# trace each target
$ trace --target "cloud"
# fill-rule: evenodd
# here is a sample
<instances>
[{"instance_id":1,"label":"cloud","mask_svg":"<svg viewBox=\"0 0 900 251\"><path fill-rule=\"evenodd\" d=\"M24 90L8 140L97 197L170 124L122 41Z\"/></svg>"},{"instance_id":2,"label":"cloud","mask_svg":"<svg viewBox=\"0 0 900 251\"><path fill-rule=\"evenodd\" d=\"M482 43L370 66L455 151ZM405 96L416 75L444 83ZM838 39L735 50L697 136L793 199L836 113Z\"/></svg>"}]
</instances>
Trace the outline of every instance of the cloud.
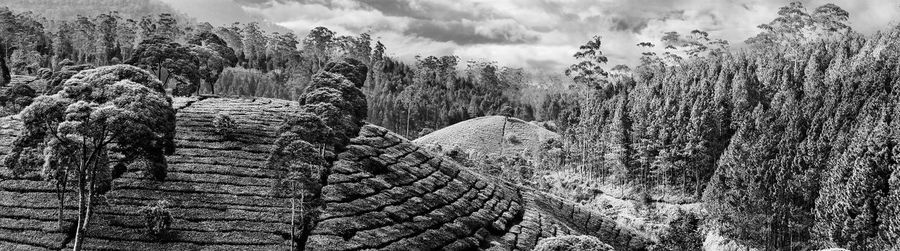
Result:
<instances>
[{"instance_id":1,"label":"cloud","mask_svg":"<svg viewBox=\"0 0 900 251\"><path fill-rule=\"evenodd\" d=\"M387 46L389 54L409 61L416 55L439 55L454 54L466 59L488 59L506 65L558 71L575 62L572 56L579 46L595 35L603 36L602 52L610 58L608 68L618 64L635 65L643 49L635 46L637 42L650 41L657 44L664 33L670 31L686 34L695 29L707 31L711 38L720 38L730 41L734 47L741 47L745 39L758 33L757 25L771 21L785 1L753 0L452 0L215 0L164 0L189 14L198 13L200 21L207 15L221 21L235 15L243 20L261 17L295 31L301 38L315 26L324 26L343 35L351 35L368 32ZM802 0L809 10L828 2L833 2L851 13L850 21L852 28L865 33L871 33L897 24L900 13L900 7L895 0Z\"/></svg>"}]
</instances>

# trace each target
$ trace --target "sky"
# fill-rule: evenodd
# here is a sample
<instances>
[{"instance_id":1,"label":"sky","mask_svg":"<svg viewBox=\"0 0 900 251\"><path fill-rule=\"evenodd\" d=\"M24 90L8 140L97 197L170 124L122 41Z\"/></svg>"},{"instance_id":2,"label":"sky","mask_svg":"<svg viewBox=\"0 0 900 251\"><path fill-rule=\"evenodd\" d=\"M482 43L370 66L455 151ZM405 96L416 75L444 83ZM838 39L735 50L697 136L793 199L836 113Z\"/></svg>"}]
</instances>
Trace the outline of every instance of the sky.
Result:
<instances>
[{"instance_id":1,"label":"sky","mask_svg":"<svg viewBox=\"0 0 900 251\"><path fill-rule=\"evenodd\" d=\"M741 48L744 40L758 33L756 26L774 20L779 8L787 4L787 0L503 0L162 0L177 9L200 20L219 25L257 20L269 21L293 31L302 39L313 27L324 26L342 35L355 35L365 32L386 45L389 56L411 61L417 55L457 55L463 60L495 61L502 65L545 71L561 71L575 61L572 57L580 45L597 35L602 36L602 50L609 58L608 69L617 64L634 65L638 62L642 49L634 45L643 41L658 42L665 31L675 31L686 34L695 29L707 31L711 37L728 40L734 48ZM801 1L808 10L827 3L835 3L849 12L851 28L869 34L897 25L900 20L900 0L806 0Z\"/></svg>"}]
</instances>

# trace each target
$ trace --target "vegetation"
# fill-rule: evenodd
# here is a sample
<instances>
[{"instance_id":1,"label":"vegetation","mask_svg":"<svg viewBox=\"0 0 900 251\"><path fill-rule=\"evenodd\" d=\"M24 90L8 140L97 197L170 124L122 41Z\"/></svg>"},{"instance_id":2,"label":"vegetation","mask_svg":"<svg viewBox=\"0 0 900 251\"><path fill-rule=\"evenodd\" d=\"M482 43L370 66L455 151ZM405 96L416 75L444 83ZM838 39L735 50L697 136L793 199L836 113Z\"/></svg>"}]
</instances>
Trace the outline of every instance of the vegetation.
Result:
<instances>
[{"instance_id":1,"label":"vegetation","mask_svg":"<svg viewBox=\"0 0 900 251\"><path fill-rule=\"evenodd\" d=\"M200 62L198 58L189 47L173 42L167 37L156 37L142 41L137 47L131 57L126 63L133 65L139 66L150 71L155 72L157 76L163 83L168 83L170 76L180 76L184 78L176 78L177 83L175 88L173 94L177 96L187 96L192 94L199 90L200 75L198 66Z\"/></svg>"},{"instance_id":2,"label":"vegetation","mask_svg":"<svg viewBox=\"0 0 900 251\"><path fill-rule=\"evenodd\" d=\"M165 160L162 154L167 150L171 151L172 139L174 135L174 111L171 107L171 101L166 97L161 83L149 73L133 66L117 65L82 71L66 81L65 88L57 94L40 96L20 113L25 126L24 138L17 141L13 151L22 152L26 147L43 146L44 162L44 172L48 179L55 181L59 200L59 223L62 228L62 209L65 204L67 186L70 182L75 184L78 197L78 211L75 242L76 251L80 248L98 196L109 187L110 175L110 152L123 154L126 160L132 160L140 156L155 161L148 172L158 179L165 178Z\"/></svg>"},{"instance_id":3,"label":"vegetation","mask_svg":"<svg viewBox=\"0 0 900 251\"><path fill-rule=\"evenodd\" d=\"M4 116L18 113L21 110L32 103L37 94L29 85L19 83L4 90L0 95L0 116Z\"/></svg>"},{"instance_id":4,"label":"vegetation","mask_svg":"<svg viewBox=\"0 0 900 251\"><path fill-rule=\"evenodd\" d=\"M236 130L236 125L232 118L228 115L223 113L218 113L213 120L213 126L215 129L216 133L222 136L227 139L231 139L236 135L235 128Z\"/></svg>"},{"instance_id":5,"label":"vegetation","mask_svg":"<svg viewBox=\"0 0 900 251\"><path fill-rule=\"evenodd\" d=\"M846 28L846 13L832 4L820 7L811 15L797 2L779 10L779 18L763 27L763 32L751 41L753 49L731 53L710 53L675 64L647 63L636 68L632 77L607 78L610 84L601 88L590 88L579 104L577 122L568 137L566 154L580 166L590 167L586 175L633 186L654 193L674 189L701 199L709 212L709 220L728 237L748 246L766 249L840 246L855 249L895 249L895 210L888 206L896 192L891 179L898 174L891 153L895 145L892 127L895 114L899 47L896 39L900 34L900 27L870 36L856 34Z\"/></svg>"},{"instance_id":6,"label":"vegetation","mask_svg":"<svg viewBox=\"0 0 900 251\"><path fill-rule=\"evenodd\" d=\"M74 184L80 200L76 244L81 243L94 201L110 180L109 161L150 160L148 174L159 180L165 178L164 152L171 152L175 118L165 88L174 81L173 95L184 96L206 92L221 95L294 99L301 105L296 114L286 119L268 165L285 173L275 190L300 205L300 232L309 231L319 203L316 192L335 155L355 136L364 120L414 138L475 117L498 115L548 122L545 127L561 134L561 138L542 142L539 151L502 155L504 149L531 143L529 138L500 133L500 155L484 155L445 145L438 149L472 169L519 185L547 186L539 176L556 171L576 173L582 182L567 187L578 201L586 201L600 193L597 187L608 184L630 188L627 197L651 209L663 194L675 191L691 202L701 202L708 215L679 214L661 237L661 250L692 250L699 247L700 226L713 228L744 245L765 250L800 249L839 246L855 250L890 250L900 244L900 143L897 129L900 113L900 26L868 36L850 30L848 12L830 3L809 11L798 1L780 8L775 19L759 26L761 32L745 41L751 47L738 51L729 49L729 43L701 30L663 33L660 40L637 43L643 49L640 65L607 68L600 35L579 47L566 79L480 61L461 62L457 56L421 56L408 64L386 56L386 47L366 34L344 37L324 27L313 28L304 39L290 33L267 33L257 22L218 27L167 14L140 17L112 12L52 21L31 13L0 9L0 85L5 87L14 74L36 75L47 84L42 97L27 85L10 86L0 96L3 116L20 112L27 129L5 161L11 168L43 163L47 177L56 183L61 213L67 186ZM231 138L236 123L221 113L212 122L218 133ZM592 242L581 237L562 237L541 244L570 247ZM164 225L155 220L149 232L161 234ZM662 55L649 50L658 44L666 50Z\"/></svg>"},{"instance_id":7,"label":"vegetation","mask_svg":"<svg viewBox=\"0 0 900 251\"><path fill-rule=\"evenodd\" d=\"M660 236L660 243L652 250L669 251L676 251L701 250L703 242L703 234L700 228L703 220L693 213L679 210L672 220L668 224L668 230Z\"/></svg>"},{"instance_id":8,"label":"vegetation","mask_svg":"<svg viewBox=\"0 0 900 251\"><path fill-rule=\"evenodd\" d=\"M597 239L596 237L584 235L566 235L562 236L541 239L533 250L538 251L574 251L578 250L583 251L611 251L613 248Z\"/></svg>"},{"instance_id":9,"label":"vegetation","mask_svg":"<svg viewBox=\"0 0 900 251\"><path fill-rule=\"evenodd\" d=\"M140 212L144 217L144 222L146 231L155 238L161 240L165 239L171 226L173 219L170 211L167 209L169 202L164 200L158 200L153 205L149 205L142 207Z\"/></svg>"}]
</instances>

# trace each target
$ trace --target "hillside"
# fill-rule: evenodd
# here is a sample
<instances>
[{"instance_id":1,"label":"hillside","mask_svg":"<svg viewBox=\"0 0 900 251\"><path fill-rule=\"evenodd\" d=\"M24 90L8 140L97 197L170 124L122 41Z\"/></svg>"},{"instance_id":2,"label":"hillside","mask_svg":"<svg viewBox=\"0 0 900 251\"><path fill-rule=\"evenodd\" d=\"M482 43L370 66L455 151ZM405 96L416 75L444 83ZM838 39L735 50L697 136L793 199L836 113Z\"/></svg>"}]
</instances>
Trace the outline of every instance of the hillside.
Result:
<instances>
[{"instance_id":1,"label":"hillside","mask_svg":"<svg viewBox=\"0 0 900 251\"><path fill-rule=\"evenodd\" d=\"M340 154L321 194L326 203L321 219L309 238L307 250L347 250L365 247L383 249L437 245L452 250L490 246L528 250L540 239L568 233L591 234L616 247L627 249L642 249L650 240L589 209L550 195L501 183L466 170L447 158L425 150L397 135L377 126L365 125L344 154ZM274 127L279 120L277 116L293 109L291 102L267 99L218 99L177 99L177 152L167 158L169 171L166 181L158 182L145 178L141 170L129 170L114 181L112 189L98 206L98 217L88 232L87 247L101 249L139 246L154 249L274 249L288 246L290 229L289 204L287 200L270 197L269 186L279 172L263 166L274 139ZM0 249L59 249L71 244L71 232L55 231L55 200L50 183L42 181L36 172L14 177L4 166L0 168L0 245ZM169 200L174 218L171 237L165 242L156 242L143 232L138 208L159 199ZM227 113L240 124L240 135L231 141L213 133L211 118L220 112ZM4 154L16 134L14 117L5 117L3 123L0 146ZM66 214L75 214L71 207Z\"/></svg>"},{"instance_id":2,"label":"hillside","mask_svg":"<svg viewBox=\"0 0 900 251\"><path fill-rule=\"evenodd\" d=\"M129 247L139 247L151 249L198 249L202 247L217 249L272 249L288 240L282 237L289 232L289 214L285 214L286 202L267 198L269 186L277 172L262 167L269 150L270 142L274 140L273 127L279 121L273 116L290 109L291 102L275 100L221 100L177 100L175 106L186 106L178 111L178 131L176 138L178 149L174 155L168 156L169 168L166 182L158 182L145 178L141 170L129 170L113 182L113 190L105 195L106 202L98 206L98 216L88 234L87 247L101 249ZM9 224L0 224L0 249L8 250L29 249L58 249L71 244L71 234L55 231L56 218L53 186L33 173L24 176L14 177L3 167L0 184L1 221ZM172 224L176 233L164 244L156 243L142 230L143 220L138 213L140 207L160 199L169 200L175 220ZM210 121L219 112L230 114L240 125L240 135L233 140L225 140L211 131ZM11 135L6 128L14 123L4 123L2 146L4 154ZM70 208L66 214L75 214L74 209Z\"/></svg>"},{"instance_id":3,"label":"hillside","mask_svg":"<svg viewBox=\"0 0 900 251\"><path fill-rule=\"evenodd\" d=\"M516 118L500 116L486 116L472 119L457 123L426 135L414 140L417 144L424 145L435 144L447 149L457 146L462 149L485 154L497 154L510 155L520 153L524 151L532 152L540 147L542 143L550 139L559 139L559 135L542 127L521 120Z\"/></svg>"}]
</instances>

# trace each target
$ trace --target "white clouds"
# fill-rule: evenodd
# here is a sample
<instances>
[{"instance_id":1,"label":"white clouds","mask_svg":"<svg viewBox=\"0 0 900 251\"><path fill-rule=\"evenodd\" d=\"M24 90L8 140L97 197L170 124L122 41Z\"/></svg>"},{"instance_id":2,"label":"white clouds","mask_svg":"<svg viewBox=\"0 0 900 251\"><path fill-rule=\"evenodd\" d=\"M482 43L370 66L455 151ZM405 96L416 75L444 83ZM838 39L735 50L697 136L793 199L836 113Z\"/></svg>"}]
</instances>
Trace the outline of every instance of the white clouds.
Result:
<instances>
[{"instance_id":1,"label":"white clouds","mask_svg":"<svg viewBox=\"0 0 900 251\"><path fill-rule=\"evenodd\" d=\"M257 16L263 16L295 31L302 37L315 26L324 26L344 35L368 32L386 44L390 54L409 60L416 55L437 55L456 54L466 59L487 59L514 66L559 70L573 62L571 56L580 44L595 35L603 36L603 49L610 59L610 67L617 64L633 64L637 62L641 51L635 44L644 41L658 41L664 32L675 31L685 34L695 29L709 31L710 37L725 39L738 46L747 38L758 33L756 26L774 19L777 10L788 1L750 0L490 0L236 0L242 2L244 12ZM898 21L900 7L895 0L838 0L834 2L851 13L851 24L854 29L868 33L885 28L892 21ZM231 13L235 11L232 1L210 4L210 0L167 0L179 9L192 9L190 2L216 6ZM803 0L810 10L831 0ZM201 11L200 19L209 14Z\"/></svg>"}]
</instances>

